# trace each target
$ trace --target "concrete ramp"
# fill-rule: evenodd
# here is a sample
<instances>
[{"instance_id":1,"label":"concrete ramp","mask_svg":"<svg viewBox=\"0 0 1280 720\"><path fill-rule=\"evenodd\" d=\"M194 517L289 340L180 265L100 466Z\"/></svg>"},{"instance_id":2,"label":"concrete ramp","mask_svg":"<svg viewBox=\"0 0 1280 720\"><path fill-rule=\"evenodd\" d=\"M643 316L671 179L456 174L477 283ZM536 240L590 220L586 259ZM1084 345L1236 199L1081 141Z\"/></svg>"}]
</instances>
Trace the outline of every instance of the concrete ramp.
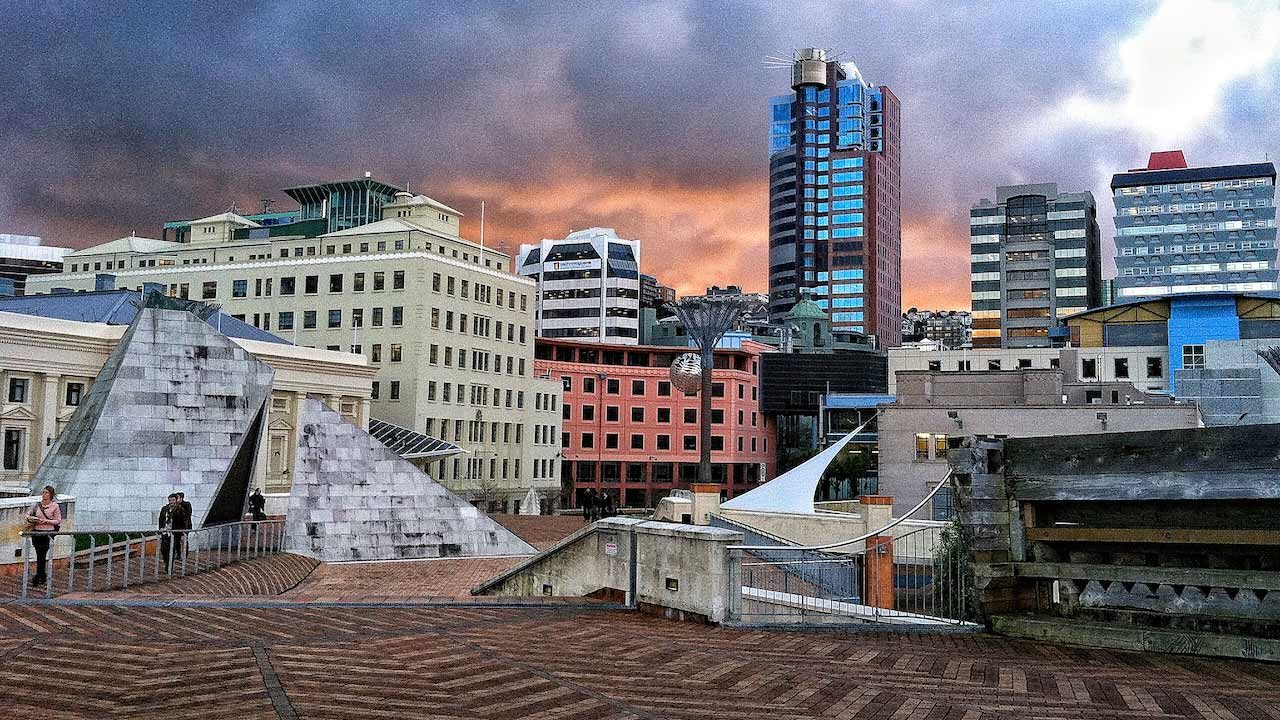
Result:
<instances>
[{"instance_id":1,"label":"concrete ramp","mask_svg":"<svg viewBox=\"0 0 1280 720\"><path fill-rule=\"evenodd\" d=\"M472 589L472 595L519 597L540 596L577 597L592 595L624 595L631 604L656 610L668 616L720 622L727 616L730 573L728 546L743 542L743 534L726 529L625 518L608 518L586 526L550 548Z\"/></svg>"}]
</instances>

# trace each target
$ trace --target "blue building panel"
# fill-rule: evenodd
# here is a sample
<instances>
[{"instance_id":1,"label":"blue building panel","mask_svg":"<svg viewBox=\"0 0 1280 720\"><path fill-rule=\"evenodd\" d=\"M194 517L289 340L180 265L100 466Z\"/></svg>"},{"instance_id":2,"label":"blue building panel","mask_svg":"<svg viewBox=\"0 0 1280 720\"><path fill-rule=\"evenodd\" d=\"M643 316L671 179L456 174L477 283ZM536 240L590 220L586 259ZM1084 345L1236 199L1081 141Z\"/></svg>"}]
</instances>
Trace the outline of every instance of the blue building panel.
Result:
<instances>
[{"instance_id":1,"label":"blue building panel","mask_svg":"<svg viewBox=\"0 0 1280 720\"><path fill-rule=\"evenodd\" d=\"M1232 295L1211 295L1202 296L1172 297L1170 301L1170 317L1168 321L1168 350L1170 369L1170 393L1176 395L1175 372L1183 368L1183 356L1184 346L1193 345L1203 346L1209 340L1240 340L1240 323L1237 311L1236 297Z\"/></svg>"}]
</instances>

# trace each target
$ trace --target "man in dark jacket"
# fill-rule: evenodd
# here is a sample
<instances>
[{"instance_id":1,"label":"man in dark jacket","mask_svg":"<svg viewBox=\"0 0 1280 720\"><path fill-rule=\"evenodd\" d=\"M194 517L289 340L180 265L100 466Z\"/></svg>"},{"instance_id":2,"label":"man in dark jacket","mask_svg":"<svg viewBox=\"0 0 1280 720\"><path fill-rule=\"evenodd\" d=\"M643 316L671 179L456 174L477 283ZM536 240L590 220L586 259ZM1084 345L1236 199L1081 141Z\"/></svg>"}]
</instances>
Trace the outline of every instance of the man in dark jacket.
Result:
<instances>
[{"instance_id":1,"label":"man in dark jacket","mask_svg":"<svg viewBox=\"0 0 1280 720\"><path fill-rule=\"evenodd\" d=\"M173 545L174 535L172 531L175 527L176 518L182 512L177 493L171 493L168 497L168 502L160 509L158 528L161 532L160 541L160 553L165 562L166 570L171 570L172 560L177 548Z\"/></svg>"},{"instance_id":2,"label":"man in dark jacket","mask_svg":"<svg viewBox=\"0 0 1280 720\"><path fill-rule=\"evenodd\" d=\"M264 521L267 517L264 512L265 504L265 498L261 493L260 489L256 488L247 501L254 521Z\"/></svg>"},{"instance_id":3,"label":"man in dark jacket","mask_svg":"<svg viewBox=\"0 0 1280 720\"><path fill-rule=\"evenodd\" d=\"M595 503L595 489L589 488L584 492L582 502L583 513L585 521L589 523L594 521Z\"/></svg>"}]
</instances>

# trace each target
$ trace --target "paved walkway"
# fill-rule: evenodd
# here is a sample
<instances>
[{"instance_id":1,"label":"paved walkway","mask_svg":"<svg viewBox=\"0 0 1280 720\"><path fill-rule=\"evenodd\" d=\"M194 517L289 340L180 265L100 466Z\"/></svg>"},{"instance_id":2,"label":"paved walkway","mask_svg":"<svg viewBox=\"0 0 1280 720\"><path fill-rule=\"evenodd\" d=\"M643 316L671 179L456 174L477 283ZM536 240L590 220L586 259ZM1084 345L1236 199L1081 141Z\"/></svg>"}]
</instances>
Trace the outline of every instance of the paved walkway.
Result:
<instances>
[{"instance_id":1,"label":"paved walkway","mask_svg":"<svg viewBox=\"0 0 1280 720\"><path fill-rule=\"evenodd\" d=\"M614 718L922 718L968 720L983 718L1237 718L1280 718L1280 667L1264 664L1086 650L975 635L906 635L879 633L782 632L721 629L622 612L584 609L453 608L28 606L0 604L0 717L110 718Z\"/></svg>"}]
</instances>

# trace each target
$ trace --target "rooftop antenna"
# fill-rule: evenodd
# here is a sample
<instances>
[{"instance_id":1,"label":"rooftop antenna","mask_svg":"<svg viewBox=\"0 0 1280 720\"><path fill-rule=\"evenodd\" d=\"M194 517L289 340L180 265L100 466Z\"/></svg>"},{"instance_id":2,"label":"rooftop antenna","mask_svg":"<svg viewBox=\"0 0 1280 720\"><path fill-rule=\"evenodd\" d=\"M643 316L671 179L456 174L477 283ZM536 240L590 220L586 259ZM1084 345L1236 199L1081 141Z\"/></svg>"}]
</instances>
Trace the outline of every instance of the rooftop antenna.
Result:
<instances>
[{"instance_id":1,"label":"rooftop antenna","mask_svg":"<svg viewBox=\"0 0 1280 720\"><path fill-rule=\"evenodd\" d=\"M483 257L484 241L485 208L485 202L482 199L481 203L480 226L480 244L482 251L482 255Z\"/></svg>"}]
</instances>

